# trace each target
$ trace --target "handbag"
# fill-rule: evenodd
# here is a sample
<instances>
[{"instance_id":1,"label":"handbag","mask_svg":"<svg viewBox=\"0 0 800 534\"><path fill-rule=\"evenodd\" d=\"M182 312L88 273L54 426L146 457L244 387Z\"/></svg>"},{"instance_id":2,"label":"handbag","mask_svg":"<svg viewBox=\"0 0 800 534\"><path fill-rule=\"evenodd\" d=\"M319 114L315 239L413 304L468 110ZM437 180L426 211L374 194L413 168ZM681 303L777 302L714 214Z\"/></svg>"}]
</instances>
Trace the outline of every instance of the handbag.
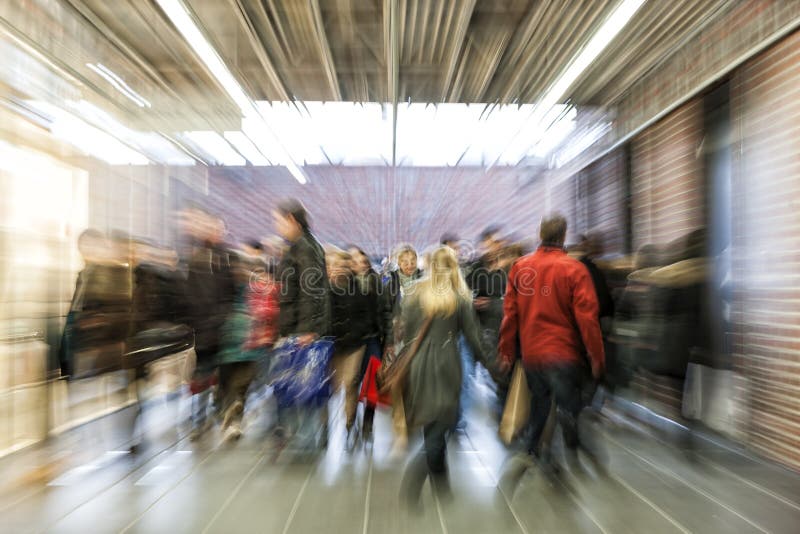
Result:
<instances>
[{"instance_id":1,"label":"handbag","mask_svg":"<svg viewBox=\"0 0 800 534\"><path fill-rule=\"evenodd\" d=\"M178 353L188 349L194 344L194 331L186 325L169 325L142 330L126 340L126 350L122 357L122 368L127 369L133 369L145 366L163 357Z\"/></svg>"},{"instance_id":2,"label":"handbag","mask_svg":"<svg viewBox=\"0 0 800 534\"><path fill-rule=\"evenodd\" d=\"M526 377L521 361L518 360L515 364L511 380L509 392L507 397L498 432L501 439L506 445L510 444L526 425L528 421L530 413L531 396Z\"/></svg>"},{"instance_id":3,"label":"handbag","mask_svg":"<svg viewBox=\"0 0 800 534\"><path fill-rule=\"evenodd\" d=\"M380 395L385 395L397 387L402 387L409 372L411 363L430 327L433 321L433 316L426 319L414 341L410 344L405 346L395 358L387 358L376 374L376 382L378 386L378 391Z\"/></svg>"}]
</instances>

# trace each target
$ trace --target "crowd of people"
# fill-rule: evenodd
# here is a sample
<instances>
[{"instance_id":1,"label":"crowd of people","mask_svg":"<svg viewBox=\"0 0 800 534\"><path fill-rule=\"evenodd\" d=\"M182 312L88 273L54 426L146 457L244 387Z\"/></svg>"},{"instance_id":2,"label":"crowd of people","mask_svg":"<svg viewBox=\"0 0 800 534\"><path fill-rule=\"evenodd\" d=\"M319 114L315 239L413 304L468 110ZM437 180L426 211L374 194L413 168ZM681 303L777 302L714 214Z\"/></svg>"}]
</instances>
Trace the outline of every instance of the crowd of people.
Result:
<instances>
[{"instance_id":1,"label":"crowd of people","mask_svg":"<svg viewBox=\"0 0 800 534\"><path fill-rule=\"evenodd\" d=\"M598 473L603 471L602 454L579 433L579 422L606 370L606 352L617 384L621 363L632 364L610 348L614 300L604 275L593 261L602 252L594 235L566 251L567 220L556 214L541 221L538 247L530 254L523 245L504 239L500 227L488 227L478 238L476 257L470 257L457 235L443 234L440 243L420 256L412 245L402 244L377 268L359 246L322 246L312 231L310 217L300 200L281 201L273 212L278 239L248 241L234 248L225 243L225 222L200 208L185 209L180 215L181 246L176 251L143 241L86 230L77 244L86 264L78 280L60 351L62 372L76 380L127 367L137 381L146 380L149 363L169 352L193 346L194 366L187 380L191 397L191 439L201 439L218 420L224 441L240 439L249 398L267 398L274 378L276 354L287 346L305 348L327 339L333 345L327 371L331 393L342 393L347 450L372 440L374 416L379 403L391 408L394 456L406 453L411 439L421 430L423 450L411 459L402 484L403 502L416 507L426 478L442 496L449 495L446 455L448 436L465 432L477 374L487 379L496 395L495 414L499 422L509 393L511 372L516 364L523 368L531 397L530 416L517 442L531 461L549 475L558 472L552 453L553 432L547 430L549 420L561 427L566 458L575 466L582 447ZM287 448L309 453L326 448L330 431L328 402L297 406L277 401L271 435ZM381 368L395 366L405 359L408 368L400 385L374 395Z\"/></svg>"}]
</instances>

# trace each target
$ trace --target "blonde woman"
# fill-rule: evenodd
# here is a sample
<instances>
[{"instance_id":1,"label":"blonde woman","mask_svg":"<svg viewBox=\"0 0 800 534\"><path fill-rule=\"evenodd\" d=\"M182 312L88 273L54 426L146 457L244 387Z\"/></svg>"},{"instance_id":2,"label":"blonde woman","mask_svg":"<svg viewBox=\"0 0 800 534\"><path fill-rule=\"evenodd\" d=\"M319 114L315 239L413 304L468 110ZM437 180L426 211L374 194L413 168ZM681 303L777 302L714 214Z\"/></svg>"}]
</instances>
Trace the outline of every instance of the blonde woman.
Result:
<instances>
[{"instance_id":1,"label":"blonde woman","mask_svg":"<svg viewBox=\"0 0 800 534\"><path fill-rule=\"evenodd\" d=\"M401 315L405 344L411 344L418 335L424 335L411 363L403 396L406 419L409 428L423 428L424 449L420 457L412 461L404 477L401 495L409 506L414 507L418 504L420 492L426 478L430 476L433 487L443 496L450 494L446 463L446 435L456 424L462 380L462 365L457 341L462 334L477 359L483 360L478 328L472 304L472 296L460 272L457 257L451 248L443 246L431 252L427 275L414 285L403 300Z\"/></svg>"}]
</instances>

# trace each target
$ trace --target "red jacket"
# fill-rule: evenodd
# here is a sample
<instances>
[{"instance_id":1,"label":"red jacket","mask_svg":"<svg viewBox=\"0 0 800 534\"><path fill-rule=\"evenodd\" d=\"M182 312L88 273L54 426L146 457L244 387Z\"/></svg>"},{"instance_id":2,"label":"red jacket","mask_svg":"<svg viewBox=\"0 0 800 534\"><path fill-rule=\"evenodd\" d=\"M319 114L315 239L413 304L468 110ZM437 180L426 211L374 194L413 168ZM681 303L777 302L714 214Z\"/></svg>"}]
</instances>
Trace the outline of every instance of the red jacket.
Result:
<instances>
[{"instance_id":1,"label":"red jacket","mask_svg":"<svg viewBox=\"0 0 800 534\"><path fill-rule=\"evenodd\" d=\"M271 283L259 290L250 291L248 301L248 307L252 320L251 332L245 345L245 349L272 347L278 336L279 298L281 286L277 283Z\"/></svg>"},{"instance_id":2,"label":"red jacket","mask_svg":"<svg viewBox=\"0 0 800 534\"><path fill-rule=\"evenodd\" d=\"M500 331L499 353L501 358L512 364L517 352L517 335L524 364L530 369L564 362L579 362L585 349L596 377L604 367L604 350L598 316L598 302L591 277L586 267L578 261L569 257L562 249L542 246L534 253L522 258L515 263L510 272L504 302L504 315Z\"/></svg>"}]
</instances>

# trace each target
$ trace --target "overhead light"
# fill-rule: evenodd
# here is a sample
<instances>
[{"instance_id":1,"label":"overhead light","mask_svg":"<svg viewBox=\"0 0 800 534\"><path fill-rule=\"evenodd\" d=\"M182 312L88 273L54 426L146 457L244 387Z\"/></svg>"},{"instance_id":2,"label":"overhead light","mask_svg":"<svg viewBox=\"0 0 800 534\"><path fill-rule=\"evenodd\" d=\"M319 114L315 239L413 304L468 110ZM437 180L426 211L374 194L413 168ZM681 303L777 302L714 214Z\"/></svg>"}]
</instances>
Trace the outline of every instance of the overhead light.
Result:
<instances>
[{"instance_id":1,"label":"overhead light","mask_svg":"<svg viewBox=\"0 0 800 534\"><path fill-rule=\"evenodd\" d=\"M592 36L586 45L570 63L566 69L548 90L541 101L541 105L548 109L559 101L583 72L600 54L627 24L646 0L622 0L601 26Z\"/></svg>"},{"instance_id":2,"label":"overhead light","mask_svg":"<svg viewBox=\"0 0 800 534\"><path fill-rule=\"evenodd\" d=\"M140 107L152 107L150 102L128 86L126 82L115 73L103 65L99 63L94 64L86 63L87 68L88 67L105 79L121 93L134 102Z\"/></svg>"},{"instance_id":3,"label":"overhead light","mask_svg":"<svg viewBox=\"0 0 800 534\"><path fill-rule=\"evenodd\" d=\"M38 101L26 101L27 105L48 117L51 123L50 130L54 136L74 146L85 153L113 165L146 165L151 162L146 156L129 146L114 135L85 121L72 113L46 102Z\"/></svg>"},{"instance_id":4,"label":"overhead light","mask_svg":"<svg viewBox=\"0 0 800 534\"><path fill-rule=\"evenodd\" d=\"M190 131L183 134L201 149L212 157L219 164L229 166L244 166L246 162L244 158L235 150L230 145L224 138L215 132L211 131Z\"/></svg>"},{"instance_id":5,"label":"overhead light","mask_svg":"<svg viewBox=\"0 0 800 534\"><path fill-rule=\"evenodd\" d=\"M240 109L244 118L255 117L260 117L259 111L217 53L192 19L184 3L180 0L157 0L158 4L173 24L184 37L218 82ZM278 141L277 146L284 156L282 160L290 172L300 183L304 184L308 181L303 171L294 161L280 142ZM264 121L264 127L271 131L268 125ZM272 131L272 135L277 141L277 137Z\"/></svg>"},{"instance_id":6,"label":"overhead light","mask_svg":"<svg viewBox=\"0 0 800 534\"><path fill-rule=\"evenodd\" d=\"M242 131L224 131L224 136L253 166L266 166L270 165L270 161L264 156L247 136Z\"/></svg>"},{"instance_id":7,"label":"overhead light","mask_svg":"<svg viewBox=\"0 0 800 534\"><path fill-rule=\"evenodd\" d=\"M572 85L628 23L646 0L621 0L617 6L577 55L573 57L566 68L552 85L551 84L541 99L537 103L528 121L536 123L541 122L553 106L560 102ZM498 157L489 167L493 166L501 159ZM515 139L522 129L514 135Z\"/></svg>"}]
</instances>

